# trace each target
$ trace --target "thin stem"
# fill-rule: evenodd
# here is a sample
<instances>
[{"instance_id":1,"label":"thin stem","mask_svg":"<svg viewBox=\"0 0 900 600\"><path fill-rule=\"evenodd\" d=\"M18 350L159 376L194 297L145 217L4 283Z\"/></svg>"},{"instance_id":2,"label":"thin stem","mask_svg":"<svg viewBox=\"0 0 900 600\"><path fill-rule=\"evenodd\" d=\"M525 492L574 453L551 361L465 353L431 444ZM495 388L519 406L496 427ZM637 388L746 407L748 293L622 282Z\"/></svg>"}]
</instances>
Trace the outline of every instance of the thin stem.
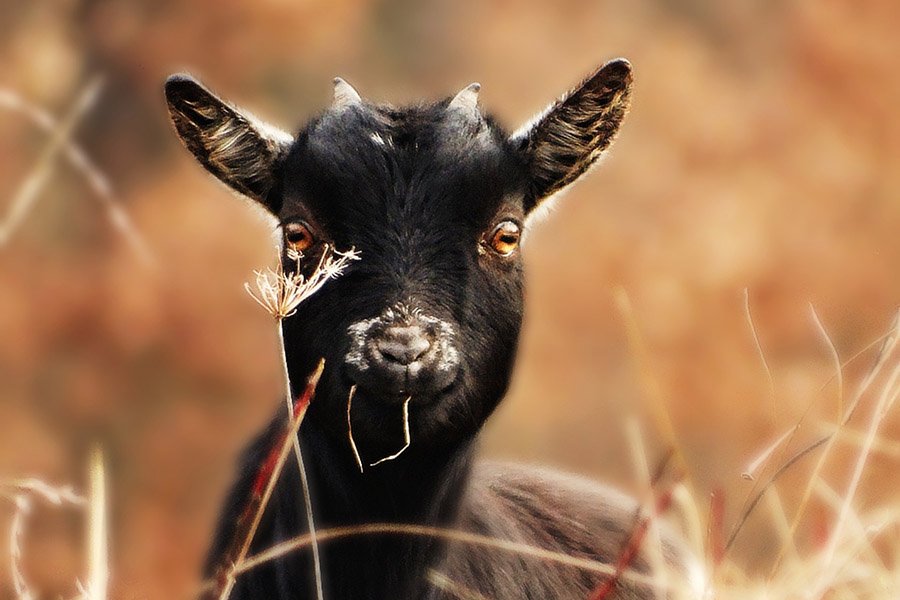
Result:
<instances>
[{"instance_id":1,"label":"thin stem","mask_svg":"<svg viewBox=\"0 0 900 600\"><path fill-rule=\"evenodd\" d=\"M745 287L743 291L744 301L744 310L748 325L750 329L758 356L765 372L767 378L771 402L772 416L773 423L777 421L777 396L774 378L769 364L762 346L761 341L752 316L750 304L749 288Z\"/></svg>"},{"instance_id":2,"label":"thin stem","mask_svg":"<svg viewBox=\"0 0 900 600\"><path fill-rule=\"evenodd\" d=\"M371 463L370 466L376 466L382 463L396 459L409 448L411 441L409 422L409 405L411 400L411 396L405 400L402 409L404 437L404 444L397 452Z\"/></svg>"},{"instance_id":3,"label":"thin stem","mask_svg":"<svg viewBox=\"0 0 900 600\"><path fill-rule=\"evenodd\" d=\"M158 267L158 261L122 206L120 200L116 195L109 180L93 162L82 148L69 139L64 144L62 152L72 167L82 173L88 186L92 189L97 200L104 207L110 223L124 238L143 262L150 267ZM60 125L54 117L43 109L28 102L10 89L0 88L0 108L16 112L26 117L37 127L51 136L55 135Z\"/></svg>"},{"instance_id":4,"label":"thin stem","mask_svg":"<svg viewBox=\"0 0 900 600\"><path fill-rule=\"evenodd\" d=\"M89 568L87 592L90 600L105 600L107 596L109 573L107 539L106 487L104 457L101 446L97 445L91 451L89 478L90 484L89 529L88 539L89 545Z\"/></svg>"},{"instance_id":5,"label":"thin stem","mask_svg":"<svg viewBox=\"0 0 900 600\"><path fill-rule=\"evenodd\" d=\"M66 117L60 122L59 127L43 150L35 166L22 183L10 202L7 216L0 223L0 246L6 244L33 207L51 172L58 155L65 148L85 113L92 107L102 87L102 78L94 77L77 97L73 107Z\"/></svg>"},{"instance_id":6,"label":"thin stem","mask_svg":"<svg viewBox=\"0 0 900 600\"><path fill-rule=\"evenodd\" d=\"M238 520L236 531L218 569L212 597L222 600L227 600L236 582L236 578L242 571L242 565L248 553L254 537L292 447L289 441L292 436L296 436L313 396L324 367L323 359L308 380L304 391L295 404L290 423L259 468L249 501Z\"/></svg>"},{"instance_id":7,"label":"thin stem","mask_svg":"<svg viewBox=\"0 0 900 600\"><path fill-rule=\"evenodd\" d=\"M434 538L487 547L569 566L609 576L616 574L617 570L614 566L600 561L575 556L509 540L505 540L466 531L420 525L389 523L372 523L366 524L324 529L318 532L318 540L322 542L356 536L389 534L395 535ZM235 570L235 574L239 575L269 561L310 545L309 535L301 535L278 544L243 561ZM627 569L620 573L621 579L652 587L655 583L653 578L633 570Z\"/></svg>"},{"instance_id":8,"label":"thin stem","mask_svg":"<svg viewBox=\"0 0 900 600\"><path fill-rule=\"evenodd\" d=\"M320 557L313 512L311 496L309 489L308 480L298 436L295 431L291 439L293 450L301 476L301 485L304 498L307 524L310 535L314 569L314 575L318 600L324 599ZM279 319L276 326L278 337L283 370L286 393L286 406L289 423L293 416L294 408L293 398L287 361L283 330L283 321Z\"/></svg>"},{"instance_id":9,"label":"thin stem","mask_svg":"<svg viewBox=\"0 0 900 600\"><path fill-rule=\"evenodd\" d=\"M350 389L348 396L347 411L348 437L350 446L354 456L357 466L362 474L364 471L363 463L353 436L352 423L351 417L352 401L356 391L357 387L355 383Z\"/></svg>"}]
</instances>

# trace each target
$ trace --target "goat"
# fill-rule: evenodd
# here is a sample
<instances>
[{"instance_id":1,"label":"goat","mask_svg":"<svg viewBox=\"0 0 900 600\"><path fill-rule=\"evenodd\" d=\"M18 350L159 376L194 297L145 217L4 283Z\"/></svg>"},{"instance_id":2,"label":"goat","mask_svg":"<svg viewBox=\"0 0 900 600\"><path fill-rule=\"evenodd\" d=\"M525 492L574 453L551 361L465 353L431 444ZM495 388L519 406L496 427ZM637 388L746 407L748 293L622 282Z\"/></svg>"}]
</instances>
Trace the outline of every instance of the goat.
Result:
<instances>
[{"instance_id":1,"label":"goat","mask_svg":"<svg viewBox=\"0 0 900 600\"><path fill-rule=\"evenodd\" d=\"M172 75L164 85L170 116L184 145L211 174L270 213L280 223L285 268L308 268L297 256L314 257L326 244L339 249L356 248L362 259L308 300L282 325L290 380L300 383L324 356L327 365L299 436L319 528L376 523L417 524L473 532L611 564L621 555L635 521L636 502L605 487L568 475L521 466L475 463L477 433L507 391L515 357L523 310L523 262L519 246L525 228L550 199L585 173L611 143L629 107L632 84L631 64L621 58L603 65L526 127L511 135L478 108L478 83L437 103L400 108L367 103L345 80L335 79L333 104L292 136L269 126L220 99L189 75ZM439 599L454 595L435 583L435 573L470 593L493 599L585 598L604 576L526 556L441 539L384 534L330 540L322 545L322 573L326 599ZM250 570L239 577L231 598L314 598L311 556L298 551ZM254 553L307 531L298 470L287 471L279 484L253 541ZM207 576L219 562L249 494L255 472L285 419L282 412L246 452L241 473L227 500L208 559ZM368 464L401 446L401 412L407 411L412 445L396 459L359 471L348 437L348 398L353 388L352 431ZM690 558L675 534L663 535L663 553L683 571ZM619 582L615 597L651 598L660 594L648 584ZM648 557L641 553L631 567L649 573Z\"/></svg>"}]
</instances>

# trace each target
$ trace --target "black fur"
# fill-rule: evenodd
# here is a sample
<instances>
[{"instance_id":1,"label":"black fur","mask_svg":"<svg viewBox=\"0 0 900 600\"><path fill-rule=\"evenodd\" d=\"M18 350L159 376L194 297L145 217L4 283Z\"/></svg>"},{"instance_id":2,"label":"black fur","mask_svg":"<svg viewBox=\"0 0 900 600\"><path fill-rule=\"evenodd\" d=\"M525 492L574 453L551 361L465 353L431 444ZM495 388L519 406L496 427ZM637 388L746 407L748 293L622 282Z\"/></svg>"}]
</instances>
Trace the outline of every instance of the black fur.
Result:
<instances>
[{"instance_id":1,"label":"black fur","mask_svg":"<svg viewBox=\"0 0 900 600\"><path fill-rule=\"evenodd\" d=\"M498 222L510 220L523 226L527 215L544 197L576 179L610 142L626 107L631 71L623 61L608 69L609 81L596 74L572 95L523 136L511 137L489 117L468 118L442 103L399 109L359 103L324 112L301 130L290 147L272 156L267 194L254 194L282 223L306 223L321 243L360 251L362 259L306 302L284 324L289 369L295 395L320 358L326 358L326 368L300 434L319 528L382 522L454 527L555 550L574 556L613 562L624 544L634 516L635 503L592 483L534 469L475 466L474 455L476 434L506 392L516 352L523 306L523 273L520 253L501 257L484 244ZM326 599L454 598L429 579L430 572L490 598L583 598L601 579L599 575L522 556L427 538L384 534L332 541L321 545ZM394 306L407 321L419 313L451 325L446 342L460 356L451 385L409 390L412 446L395 460L359 472L349 445L346 421L348 394L357 374L347 361L352 345L351 326L383 315ZM402 443L400 402L361 384L353 403L353 433L365 462L393 453ZM231 598L314 598L310 553L300 550L240 576ZM292 462L284 473L252 546L255 552L307 531L298 472ZM271 427L247 450L239 478L228 499L206 566L211 576L234 531L256 472L285 418L281 406ZM573 137L554 134L564 122L568 132L583 125L591 130L578 137L580 147L547 149L546 144L570 143ZM205 140L176 119L179 132L196 155ZM624 584L618 597L650 597L647 590ZM564 156L554 181L546 161ZM170 94L172 115L189 115ZM680 554L673 537L664 544L671 557ZM240 190L231 174L225 182ZM647 567L642 556L635 566Z\"/></svg>"}]
</instances>

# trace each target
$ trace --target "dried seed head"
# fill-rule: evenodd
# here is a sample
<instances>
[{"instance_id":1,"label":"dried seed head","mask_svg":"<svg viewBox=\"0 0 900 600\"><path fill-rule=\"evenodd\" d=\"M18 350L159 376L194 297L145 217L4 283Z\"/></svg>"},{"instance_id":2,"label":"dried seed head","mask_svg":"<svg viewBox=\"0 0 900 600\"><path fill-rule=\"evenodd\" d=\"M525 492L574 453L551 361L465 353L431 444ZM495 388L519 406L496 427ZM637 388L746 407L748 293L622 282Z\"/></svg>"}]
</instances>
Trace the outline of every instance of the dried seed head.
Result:
<instances>
[{"instance_id":1,"label":"dried seed head","mask_svg":"<svg viewBox=\"0 0 900 600\"><path fill-rule=\"evenodd\" d=\"M320 260L314 271L307 277L298 272L286 273L280 263L276 270L268 269L256 272L256 294L249 283L245 283L245 288L252 298L279 321L294 314L301 303L319 290L331 279L339 277L351 261L359 260L360 256L353 248L343 253L328 245L324 246ZM303 258L302 254L288 249L288 258L296 261Z\"/></svg>"}]
</instances>

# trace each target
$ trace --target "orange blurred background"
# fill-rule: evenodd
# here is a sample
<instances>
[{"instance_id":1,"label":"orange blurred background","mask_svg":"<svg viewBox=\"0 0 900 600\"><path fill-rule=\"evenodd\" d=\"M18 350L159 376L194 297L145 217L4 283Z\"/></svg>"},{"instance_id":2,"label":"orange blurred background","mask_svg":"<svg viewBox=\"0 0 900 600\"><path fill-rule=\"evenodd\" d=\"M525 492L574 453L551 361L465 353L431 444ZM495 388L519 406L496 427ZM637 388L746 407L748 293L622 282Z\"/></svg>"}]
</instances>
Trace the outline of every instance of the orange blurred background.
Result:
<instances>
[{"instance_id":1,"label":"orange blurred background","mask_svg":"<svg viewBox=\"0 0 900 600\"><path fill-rule=\"evenodd\" d=\"M190 594L238 451L277 409L281 384L273 323L241 289L253 270L274 261L271 233L251 208L205 174L181 147L168 124L161 84L171 72L188 69L223 96L290 130L329 102L333 76L342 75L369 99L398 103L448 95L474 80L483 84L481 102L512 130L600 63L620 55L633 61L636 79L633 110L605 164L568 193L550 219L532 232L525 249L529 277L526 327L512 392L483 435L485 455L546 463L639 490L624 428L636 418L651 458L660 456L666 445L652 414L657 399L668 408L702 509L711 490L724 489L730 525L752 484L739 476L751 459L813 406L796 444L813 439L835 418L838 399L833 358L809 311L812 302L842 359L848 359L887 330L900 301L900 35L900 14L893 0L846 2L827 0L720 2L689 0L526 1L386 0L235 2L2 0L0 15L0 219L5 219L14 197L37 176L51 137L14 106L20 100L63 119L91 77L102 75L104 87L71 136L110 182L136 233L125 235L85 176L63 156L49 163L33 207L7 240L0 239L0 480L28 476L84 488L88 446L100 440L109 458L113 598L181 598ZM80 569L79 519L68 513L41 510L29 522L25 570L47 595L70 592ZM860 503L896 502L899 420L892 416L862 485ZM751 569L768 565L774 533L766 515L752 520L734 554ZM799 465L780 488L786 505L796 504L809 465ZM841 490L855 446L840 444L829 478ZM774 397L745 313L744 289L774 385ZM12 595L5 547L0 553L0 598ZM844 373L849 391L872 361L868 355ZM0 510L0 541L10 516Z\"/></svg>"}]
</instances>

